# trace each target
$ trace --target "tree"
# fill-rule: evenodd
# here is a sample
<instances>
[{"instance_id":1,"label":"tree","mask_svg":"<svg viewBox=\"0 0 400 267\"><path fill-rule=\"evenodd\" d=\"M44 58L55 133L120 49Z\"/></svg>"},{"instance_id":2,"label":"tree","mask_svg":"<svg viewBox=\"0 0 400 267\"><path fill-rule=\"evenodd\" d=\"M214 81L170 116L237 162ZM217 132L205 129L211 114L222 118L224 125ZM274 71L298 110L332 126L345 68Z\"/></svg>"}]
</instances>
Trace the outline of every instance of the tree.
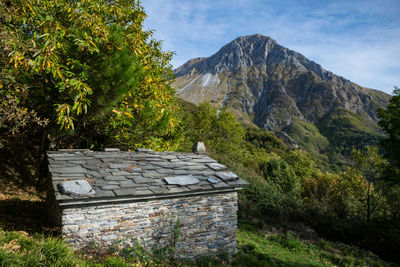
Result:
<instances>
[{"instance_id":1,"label":"tree","mask_svg":"<svg viewBox=\"0 0 400 267\"><path fill-rule=\"evenodd\" d=\"M159 150L166 149L170 150L174 142L174 128L177 123L174 90L171 86L173 79L172 67L169 62L173 54L162 50L160 42L152 39L152 32L143 30L142 26L146 15L138 0L103 1L99 0L71 1L67 0L0 0L0 157L0 176L5 177L2 173L14 173L10 178L24 185L36 184L39 188L43 185L48 167L46 160L46 150L60 148L84 148L101 149L107 146L129 149L140 147L148 147Z\"/></svg>"},{"instance_id":2,"label":"tree","mask_svg":"<svg viewBox=\"0 0 400 267\"><path fill-rule=\"evenodd\" d=\"M297 177L301 180L312 177L317 172L317 168L315 163L308 152L299 150L290 150L282 154L282 158L292 167Z\"/></svg>"},{"instance_id":3,"label":"tree","mask_svg":"<svg viewBox=\"0 0 400 267\"><path fill-rule=\"evenodd\" d=\"M366 185L365 200L365 214L367 222L370 221L374 213L376 213L382 205L384 201L383 191L384 183L384 179L383 175L387 166L387 161L380 156L378 152L378 147L371 147L367 146L364 151L358 150L353 150L352 156L354 163L353 167L347 172L352 172L356 175L361 175L364 179Z\"/></svg>"},{"instance_id":4,"label":"tree","mask_svg":"<svg viewBox=\"0 0 400 267\"><path fill-rule=\"evenodd\" d=\"M387 137L381 141L381 145L384 149L389 160L394 163L394 165L400 170L400 87L395 87L393 94L386 109L378 109L378 117L381 119L378 123L381 128L387 133Z\"/></svg>"},{"instance_id":5,"label":"tree","mask_svg":"<svg viewBox=\"0 0 400 267\"><path fill-rule=\"evenodd\" d=\"M266 180L271 183L275 185L280 192L281 193L285 194L291 198L296 200L300 194L301 188L300 180L291 166L287 162L280 158L272 158L267 161L262 163L260 167Z\"/></svg>"},{"instance_id":6,"label":"tree","mask_svg":"<svg viewBox=\"0 0 400 267\"><path fill-rule=\"evenodd\" d=\"M183 150L187 149L192 146L195 142L202 141L206 144L209 149L220 154L227 153L231 156L238 156L238 151L245 142L245 130L241 124L236 119L232 113L225 108L219 110L207 102L200 104L198 108L192 112L184 115L182 126L184 128L185 136L181 146Z\"/></svg>"},{"instance_id":7,"label":"tree","mask_svg":"<svg viewBox=\"0 0 400 267\"><path fill-rule=\"evenodd\" d=\"M161 139L172 134L176 120L173 115L176 108L174 100L174 91L170 85L173 81L172 67L169 63L172 53L162 51L160 42L150 39L152 32L143 30L142 25L146 15L139 1L130 0L108 1L95 0L79 1L22 0L10 1L0 0L1 24L1 52L0 95L3 108L10 98L16 99L19 108L37 113L38 117L49 121L46 133L50 133L54 139L61 138L65 146L87 146L99 144L96 139L126 148L133 148L144 144L156 148L169 147ZM9 130L7 125L1 123L0 127ZM146 142L153 138L158 138L157 142ZM60 126L63 132L59 131Z\"/></svg>"}]
</instances>

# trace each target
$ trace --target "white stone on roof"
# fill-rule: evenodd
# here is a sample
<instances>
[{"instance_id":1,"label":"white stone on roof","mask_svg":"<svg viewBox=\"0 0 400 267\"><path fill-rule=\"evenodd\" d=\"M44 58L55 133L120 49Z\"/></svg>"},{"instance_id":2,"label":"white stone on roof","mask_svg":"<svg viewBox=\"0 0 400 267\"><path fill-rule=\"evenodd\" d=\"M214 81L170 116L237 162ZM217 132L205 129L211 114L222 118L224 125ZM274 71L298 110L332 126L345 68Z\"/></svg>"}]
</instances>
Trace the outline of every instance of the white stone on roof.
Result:
<instances>
[{"instance_id":1,"label":"white stone on roof","mask_svg":"<svg viewBox=\"0 0 400 267\"><path fill-rule=\"evenodd\" d=\"M59 188L61 193L68 195L77 196L84 196L93 195L96 193L95 192L90 185L86 180L74 180L72 181L68 181L59 183Z\"/></svg>"},{"instance_id":2,"label":"white stone on roof","mask_svg":"<svg viewBox=\"0 0 400 267\"><path fill-rule=\"evenodd\" d=\"M164 178L165 180L168 184L177 185L191 185L199 183L199 180L195 177L190 175L187 175L183 176L178 176L168 177Z\"/></svg>"}]
</instances>

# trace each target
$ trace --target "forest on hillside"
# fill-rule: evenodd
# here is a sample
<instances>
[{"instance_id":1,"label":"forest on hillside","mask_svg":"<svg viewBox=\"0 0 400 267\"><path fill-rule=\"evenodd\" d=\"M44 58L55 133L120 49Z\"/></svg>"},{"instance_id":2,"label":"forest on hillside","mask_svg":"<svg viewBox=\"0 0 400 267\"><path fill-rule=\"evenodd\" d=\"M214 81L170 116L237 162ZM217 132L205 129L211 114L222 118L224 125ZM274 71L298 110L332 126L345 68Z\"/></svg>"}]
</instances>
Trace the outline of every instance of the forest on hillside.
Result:
<instances>
[{"instance_id":1,"label":"forest on hillside","mask_svg":"<svg viewBox=\"0 0 400 267\"><path fill-rule=\"evenodd\" d=\"M352 155L345 169L332 172L324 170L313 154L297 149L288 149L284 143L271 132L241 125L227 109L217 109L207 102L196 106L178 99L171 85L174 79L171 61L173 53L162 50L161 41L152 39L152 32L142 29L146 14L139 1L115 1L107 2L96 0L77 1L23 0L14 1L0 0L0 179L0 196L11 195L14 189L37 196L43 202L47 175L46 151L62 148L88 148L101 151L106 147L117 147L123 150L134 150L138 148L148 148L158 151L175 151L190 152L195 142L203 140L211 157L226 165L251 184L239 194L239 213L245 229L261 231L267 226L273 226L285 232L311 228L319 237L371 251L387 262L400 263L400 89L396 87L387 108L378 110L379 125L385 135L375 147L364 146L347 152ZM17 236L7 232L7 222L0 213L0 260L18 258L4 244ZM239 261L252 260L250 256L258 247L247 243L241 248ZM275 240L270 244L276 247L298 239L290 238ZM10 202L0 199L2 209ZM383 266L380 260L370 265ZM49 246L60 246L52 242Z\"/></svg>"}]
</instances>

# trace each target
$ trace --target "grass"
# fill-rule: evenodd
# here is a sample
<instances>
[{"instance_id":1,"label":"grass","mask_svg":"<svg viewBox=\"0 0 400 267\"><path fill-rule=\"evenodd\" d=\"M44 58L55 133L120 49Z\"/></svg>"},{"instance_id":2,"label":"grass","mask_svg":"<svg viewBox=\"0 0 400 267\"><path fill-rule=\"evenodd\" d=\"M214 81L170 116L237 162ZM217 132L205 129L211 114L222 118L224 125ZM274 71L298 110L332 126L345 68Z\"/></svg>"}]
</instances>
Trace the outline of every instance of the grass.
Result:
<instances>
[{"instance_id":1,"label":"grass","mask_svg":"<svg viewBox=\"0 0 400 267\"><path fill-rule=\"evenodd\" d=\"M240 246L240 250L237 256L236 262L238 266L267 266L390 266L389 264L381 260L375 255L370 252L362 250L358 248L340 243L329 242L323 239L307 240L302 240L294 232L278 233L270 234L257 230L250 224L242 224L238 232L238 242Z\"/></svg>"},{"instance_id":2,"label":"grass","mask_svg":"<svg viewBox=\"0 0 400 267\"><path fill-rule=\"evenodd\" d=\"M61 238L45 237L41 235L29 236L26 232L8 231L0 230L0 266L79 266L84 263Z\"/></svg>"},{"instance_id":3,"label":"grass","mask_svg":"<svg viewBox=\"0 0 400 267\"><path fill-rule=\"evenodd\" d=\"M326 266L391 266L373 254L355 247L319 239L308 240L302 239L293 232L268 232L258 229L252 224L248 222L240 222L237 236L239 250L233 259L225 255L218 258L212 257L201 258L196 262L180 262L169 259L153 259L140 250L140 257L131 253L126 253L126 249L95 257L81 251L74 252L61 238L47 237L40 234L30 235L22 231L5 231L0 228L0 266L4 267L13 266L195 266ZM132 252L137 252L139 248L128 248Z\"/></svg>"}]
</instances>

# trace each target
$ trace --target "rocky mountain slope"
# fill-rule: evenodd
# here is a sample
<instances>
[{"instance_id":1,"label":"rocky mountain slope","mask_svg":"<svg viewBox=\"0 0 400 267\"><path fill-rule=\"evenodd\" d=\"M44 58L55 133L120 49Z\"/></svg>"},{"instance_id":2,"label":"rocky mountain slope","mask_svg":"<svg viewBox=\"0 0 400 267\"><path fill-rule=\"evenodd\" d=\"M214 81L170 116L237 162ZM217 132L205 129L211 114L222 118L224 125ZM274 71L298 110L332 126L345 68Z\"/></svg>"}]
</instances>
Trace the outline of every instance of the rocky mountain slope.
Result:
<instances>
[{"instance_id":1,"label":"rocky mountain slope","mask_svg":"<svg viewBox=\"0 0 400 267\"><path fill-rule=\"evenodd\" d=\"M389 95L379 91L365 88L324 69L319 65L296 52L288 49L280 45L272 38L257 34L237 38L226 45L213 55L206 58L198 58L190 60L175 70L176 80L174 85L180 98L196 104L205 101L209 101L220 107L226 106L233 110L236 116L244 122L253 123L262 128L276 131L287 130L296 119L316 123L322 118L327 116L336 109L343 108L373 124L377 121L376 109L387 104Z\"/></svg>"}]
</instances>

